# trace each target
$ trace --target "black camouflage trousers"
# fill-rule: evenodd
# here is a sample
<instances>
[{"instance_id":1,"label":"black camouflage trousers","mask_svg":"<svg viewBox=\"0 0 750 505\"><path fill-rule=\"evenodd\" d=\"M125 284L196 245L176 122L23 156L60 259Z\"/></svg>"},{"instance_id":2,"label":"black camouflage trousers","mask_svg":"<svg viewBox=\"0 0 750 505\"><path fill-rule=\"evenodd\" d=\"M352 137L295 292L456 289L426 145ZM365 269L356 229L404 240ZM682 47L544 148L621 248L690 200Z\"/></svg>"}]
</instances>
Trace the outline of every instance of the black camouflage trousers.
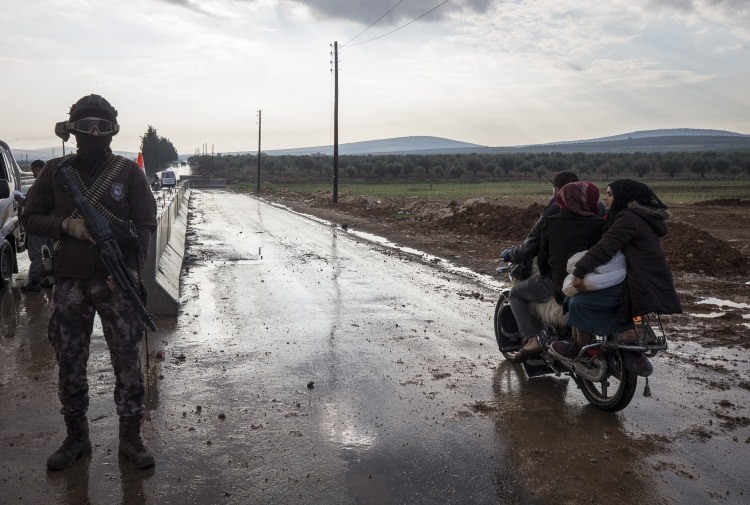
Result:
<instances>
[{"instance_id":1,"label":"black camouflage trousers","mask_svg":"<svg viewBox=\"0 0 750 505\"><path fill-rule=\"evenodd\" d=\"M58 395L62 405L61 413L67 418L85 415L89 405L87 370L90 340L93 330L95 313L99 314L102 323L104 336L108 347L115 377L114 399L119 416L141 416L143 412L144 380L140 357L140 344L144 331L144 323L136 311L131 301L121 292L113 293L105 281L98 279L81 279L57 278L50 306L48 331L50 341L54 347L59 368Z\"/></svg>"}]
</instances>

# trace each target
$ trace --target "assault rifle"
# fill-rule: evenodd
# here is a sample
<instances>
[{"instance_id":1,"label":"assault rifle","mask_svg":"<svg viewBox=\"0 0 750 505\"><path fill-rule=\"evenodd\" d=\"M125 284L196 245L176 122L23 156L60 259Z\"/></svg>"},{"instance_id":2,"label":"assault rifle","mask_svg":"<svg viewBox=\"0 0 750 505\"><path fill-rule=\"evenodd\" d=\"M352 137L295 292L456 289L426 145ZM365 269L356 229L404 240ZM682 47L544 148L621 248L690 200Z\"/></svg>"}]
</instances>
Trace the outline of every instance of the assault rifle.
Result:
<instances>
[{"instance_id":1,"label":"assault rifle","mask_svg":"<svg viewBox=\"0 0 750 505\"><path fill-rule=\"evenodd\" d=\"M124 258L110 226L100 212L85 198L77 184L69 172L71 166L66 164L59 171L63 176L69 192L74 199L76 203L88 230L94 239L99 250L102 261L116 284L132 302L144 321L152 331L158 331L152 316L147 310L138 293L138 283L126 265Z\"/></svg>"}]
</instances>

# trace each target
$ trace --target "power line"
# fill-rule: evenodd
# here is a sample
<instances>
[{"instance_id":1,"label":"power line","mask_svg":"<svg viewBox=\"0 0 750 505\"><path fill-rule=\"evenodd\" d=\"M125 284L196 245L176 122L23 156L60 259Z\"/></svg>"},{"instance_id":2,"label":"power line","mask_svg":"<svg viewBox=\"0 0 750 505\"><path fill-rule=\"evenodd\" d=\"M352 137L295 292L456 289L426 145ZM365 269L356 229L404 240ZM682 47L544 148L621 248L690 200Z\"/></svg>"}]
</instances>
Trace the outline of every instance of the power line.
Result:
<instances>
[{"instance_id":1,"label":"power line","mask_svg":"<svg viewBox=\"0 0 750 505\"><path fill-rule=\"evenodd\" d=\"M395 32L409 25L418 20L437 9L449 1L450 0L444 0L442 3L424 13L416 18L401 26L391 31L363 42L347 45L349 47L360 45L382 38Z\"/></svg>"},{"instance_id":2,"label":"power line","mask_svg":"<svg viewBox=\"0 0 750 505\"><path fill-rule=\"evenodd\" d=\"M392 7L383 15L375 21L368 26L354 37L347 42L342 45L345 46L357 38L365 32L370 28L381 20L397 7L399 5L403 2L403 0L399 0L399 2Z\"/></svg>"}]
</instances>

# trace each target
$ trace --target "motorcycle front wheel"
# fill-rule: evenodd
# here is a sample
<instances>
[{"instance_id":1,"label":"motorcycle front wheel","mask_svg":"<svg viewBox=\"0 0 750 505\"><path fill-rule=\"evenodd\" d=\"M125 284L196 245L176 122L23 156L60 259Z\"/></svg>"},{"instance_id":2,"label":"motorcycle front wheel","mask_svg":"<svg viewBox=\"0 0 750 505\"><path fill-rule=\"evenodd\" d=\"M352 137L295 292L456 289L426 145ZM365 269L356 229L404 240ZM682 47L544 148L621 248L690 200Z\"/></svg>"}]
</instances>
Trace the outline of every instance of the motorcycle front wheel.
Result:
<instances>
[{"instance_id":1,"label":"motorcycle front wheel","mask_svg":"<svg viewBox=\"0 0 750 505\"><path fill-rule=\"evenodd\" d=\"M496 305L494 315L494 327L497 344L501 352L506 359L512 360L524 343L518 336L503 332L503 322L505 322L506 327L509 326L517 328L509 303L509 290L505 290L501 294Z\"/></svg>"},{"instance_id":2,"label":"motorcycle front wheel","mask_svg":"<svg viewBox=\"0 0 750 505\"><path fill-rule=\"evenodd\" d=\"M601 381L593 382L577 377L576 380L581 388L583 394L590 404L604 411L617 412L628 406L634 396L637 384L637 375L625 369L623 359L622 351L618 349L609 349L604 352L607 363L607 372Z\"/></svg>"}]
</instances>

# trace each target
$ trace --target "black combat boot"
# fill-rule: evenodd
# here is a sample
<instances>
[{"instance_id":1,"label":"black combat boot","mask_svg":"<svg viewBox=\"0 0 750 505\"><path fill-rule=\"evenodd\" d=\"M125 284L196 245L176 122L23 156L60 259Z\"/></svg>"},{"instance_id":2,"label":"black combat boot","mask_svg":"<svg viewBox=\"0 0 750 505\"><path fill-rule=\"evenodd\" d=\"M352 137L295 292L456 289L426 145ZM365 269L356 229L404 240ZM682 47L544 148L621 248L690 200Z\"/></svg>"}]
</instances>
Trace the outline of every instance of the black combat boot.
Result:
<instances>
[{"instance_id":1,"label":"black combat boot","mask_svg":"<svg viewBox=\"0 0 750 505\"><path fill-rule=\"evenodd\" d=\"M40 282L35 280L29 280L26 284L21 287L21 290L27 292L40 292L41 290Z\"/></svg>"},{"instance_id":2,"label":"black combat boot","mask_svg":"<svg viewBox=\"0 0 750 505\"><path fill-rule=\"evenodd\" d=\"M129 417L120 417L119 428L119 454L124 456L137 468L142 469L154 466L155 462L153 455L144 445L140 435L140 416L131 416Z\"/></svg>"},{"instance_id":3,"label":"black combat boot","mask_svg":"<svg viewBox=\"0 0 750 505\"><path fill-rule=\"evenodd\" d=\"M65 421L67 430L67 436L60 448L47 459L47 468L51 470L61 470L70 466L82 455L90 454L92 451L89 435L88 422L86 416L78 416L80 417L70 418L66 417Z\"/></svg>"}]
</instances>

